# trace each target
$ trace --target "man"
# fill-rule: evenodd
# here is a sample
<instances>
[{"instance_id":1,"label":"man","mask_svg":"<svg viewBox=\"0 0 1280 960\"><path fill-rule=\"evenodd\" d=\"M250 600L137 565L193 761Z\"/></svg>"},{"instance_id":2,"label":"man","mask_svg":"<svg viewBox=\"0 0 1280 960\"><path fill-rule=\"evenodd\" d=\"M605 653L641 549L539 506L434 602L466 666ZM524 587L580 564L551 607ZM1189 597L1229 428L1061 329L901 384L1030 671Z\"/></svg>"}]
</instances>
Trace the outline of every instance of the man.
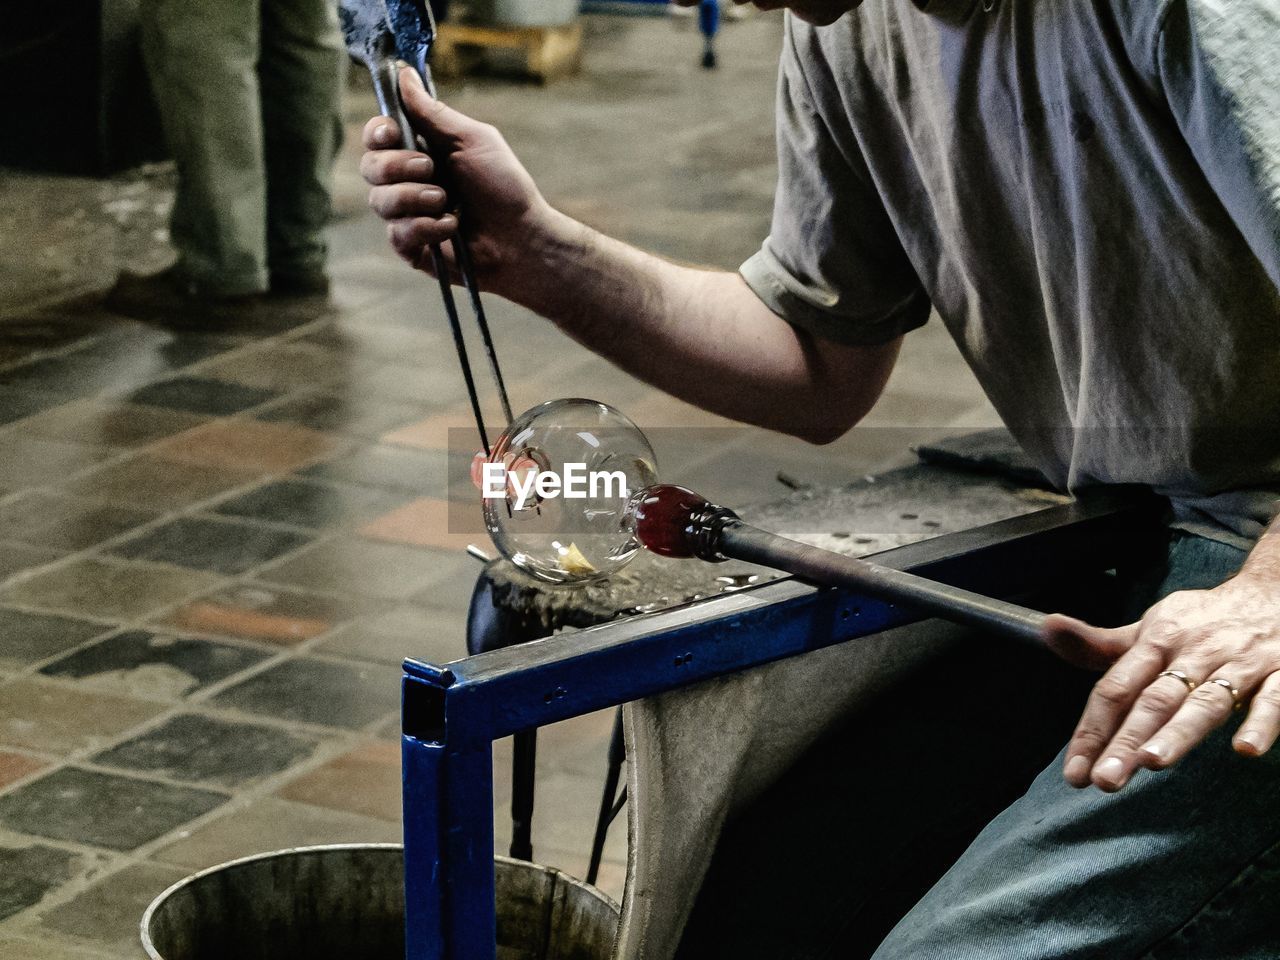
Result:
<instances>
[{"instance_id":1,"label":"man","mask_svg":"<svg viewBox=\"0 0 1280 960\"><path fill-rule=\"evenodd\" d=\"M876 958L1265 957L1280 955L1275 905L1280 894L1280 763L1270 751L1280 732L1280 531L1265 532L1280 491L1280 6L1269 0L893 0L764 0L759 6L789 6L778 102L779 179L771 236L737 274L679 267L600 235L551 208L496 131L427 98L408 73L402 79L408 111L455 183L485 287L541 313L588 347L666 391L718 413L823 443L843 434L871 408L887 380L903 336L936 309L1011 430L1048 476L1065 489L1112 483L1142 483L1170 499L1172 532L1139 623L1111 630L1055 616L1045 638L1067 660L1102 671L1066 750L977 839L880 945ZM426 243L447 240L458 226L426 156L392 149L396 133L380 118L368 124L363 171L397 252L424 270ZM782 953L752 952L749 916L735 956L845 956L837 947L799 945Z\"/></svg>"},{"instance_id":2,"label":"man","mask_svg":"<svg viewBox=\"0 0 1280 960\"><path fill-rule=\"evenodd\" d=\"M265 293L296 297L327 293L325 229L330 217L330 175L340 132L340 96L346 54L338 31L336 5L325 0L184 3L177 0L143 0L139 10L144 58L178 176L170 233L179 258L173 268L153 277L123 276L109 299L109 306L134 315L158 311L179 314L240 304Z\"/></svg>"}]
</instances>

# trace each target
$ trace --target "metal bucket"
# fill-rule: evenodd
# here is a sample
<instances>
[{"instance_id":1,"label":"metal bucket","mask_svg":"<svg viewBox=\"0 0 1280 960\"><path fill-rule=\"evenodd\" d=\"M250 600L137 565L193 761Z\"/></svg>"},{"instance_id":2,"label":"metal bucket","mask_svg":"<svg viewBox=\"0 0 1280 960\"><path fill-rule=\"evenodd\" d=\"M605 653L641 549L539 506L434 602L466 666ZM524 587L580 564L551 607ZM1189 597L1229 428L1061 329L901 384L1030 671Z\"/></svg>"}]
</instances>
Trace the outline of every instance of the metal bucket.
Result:
<instances>
[{"instance_id":1,"label":"metal bucket","mask_svg":"<svg viewBox=\"0 0 1280 960\"><path fill-rule=\"evenodd\" d=\"M396 844L357 844L298 848L241 859L207 869L175 884L154 900L142 918L142 945L150 960L404 960L403 848ZM498 960L610 960L618 919L618 906L594 888L545 866L497 857L496 866Z\"/></svg>"}]
</instances>

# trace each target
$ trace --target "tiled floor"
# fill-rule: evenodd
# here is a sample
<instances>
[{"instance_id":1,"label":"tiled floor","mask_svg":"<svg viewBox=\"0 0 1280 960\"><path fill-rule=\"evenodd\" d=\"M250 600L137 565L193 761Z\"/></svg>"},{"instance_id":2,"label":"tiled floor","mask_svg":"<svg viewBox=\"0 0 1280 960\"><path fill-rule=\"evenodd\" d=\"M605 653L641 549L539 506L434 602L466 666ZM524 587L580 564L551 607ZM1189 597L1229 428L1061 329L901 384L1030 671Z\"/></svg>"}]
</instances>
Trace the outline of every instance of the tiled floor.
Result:
<instances>
[{"instance_id":1,"label":"tiled floor","mask_svg":"<svg viewBox=\"0 0 1280 960\"><path fill-rule=\"evenodd\" d=\"M152 895L187 872L240 855L304 843L398 839L399 787L396 717L400 658L410 654L442 662L462 655L465 608L477 566L460 548L484 535L445 529L445 499L465 468L468 439L448 451L448 429L468 425L459 379L431 283L410 273L385 248L382 226L364 209L355 138L373 103L357 87L347 103L348 141L338 165L332 303L262 307L205 327L149 325L104 311L94 298L122 266L160 267L170 174L163 166L101 183L0 171L0 956L37 960L134 957L137 918ZM721 37L721 71L698 70L699 41L688 21L590 18L584 74L544 88L489 79L445 87L451 103L500 125L554 203L595 225L672 257L733 268L767 231L773 181L771 113L780 21L771 15L729 25ZM522 310L490 299L491 319L518 407L569 394L615 402L651 431L666 472L732 504L779 495L778 472L802 483L836 482L905 459L909 443L993 418L938 324L912 335L874 424L823 450L702 415L620 374ZM543 732L535 836L536 856L580 874L585 866L612 718L597 714ZM496 818L500 842L509 832L509 744L498 744ZM601 885L620 893L626 838L614 830Z\"/></svg>"}]
</instances>

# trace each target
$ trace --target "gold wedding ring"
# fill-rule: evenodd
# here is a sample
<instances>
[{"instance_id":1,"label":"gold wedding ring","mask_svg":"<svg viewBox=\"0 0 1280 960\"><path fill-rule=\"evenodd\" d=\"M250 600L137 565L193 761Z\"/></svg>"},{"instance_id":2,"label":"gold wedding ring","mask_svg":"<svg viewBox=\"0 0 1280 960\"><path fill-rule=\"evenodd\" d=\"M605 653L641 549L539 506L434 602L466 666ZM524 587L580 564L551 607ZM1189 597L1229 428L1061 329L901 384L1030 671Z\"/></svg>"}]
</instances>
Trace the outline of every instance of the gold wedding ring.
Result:
<instances>
[{"instance_id":1,"label":"gold wedding ring","mask_svg":"<svg viewBox=\"0 0 1280 960\"><path fill-rule=\"evenodd\" d=\"M1232 699L1233 703L1233 709L1238 711L1244 706L1239 695L1239 691L1228 679L1218 677L1208 680L1205 684L1212 684L1220 686L1228 692Z\"/></svg>"},{"instance_id":2,"label":"gold wedding ring","mask_svg":"<svg viewBox=\"0 0 1280 960\"><path fill-rule=\"evenodd\" d=\"M1180 681L1187 687L1188 691L1192 691L1197 687L1197 683L1189 678L1185 673L1179 670L1166 670L1159 673L1157 679L1165 677L1171 677Z\"/></svg>"}]
</instances>

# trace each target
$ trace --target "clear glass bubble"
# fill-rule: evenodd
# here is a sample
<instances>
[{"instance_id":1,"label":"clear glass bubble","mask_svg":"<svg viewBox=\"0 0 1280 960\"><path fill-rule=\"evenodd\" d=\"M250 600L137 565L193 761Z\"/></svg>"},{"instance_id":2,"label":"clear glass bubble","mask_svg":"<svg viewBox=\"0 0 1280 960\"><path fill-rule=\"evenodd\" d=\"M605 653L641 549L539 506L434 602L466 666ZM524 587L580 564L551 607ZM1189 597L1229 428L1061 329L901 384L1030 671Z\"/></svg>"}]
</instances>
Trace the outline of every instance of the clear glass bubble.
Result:
<instances>
[{"instance_id":1,"label":"clear glass bubble","mask_svg":"<svg viewBox=\"0 0 1280 960\"><path fill-rule=\"evenodd\" d=\"M657 481L656 455L645 436L628 418L607 404L584 399L560 399L541 404L516 418L494 445L480 477L486 527L497 550L520 569L540 579L559 583L580 582L608 576L625 566L639 549L628 508L630 498Z\"/></svg>"}]
</instances>

